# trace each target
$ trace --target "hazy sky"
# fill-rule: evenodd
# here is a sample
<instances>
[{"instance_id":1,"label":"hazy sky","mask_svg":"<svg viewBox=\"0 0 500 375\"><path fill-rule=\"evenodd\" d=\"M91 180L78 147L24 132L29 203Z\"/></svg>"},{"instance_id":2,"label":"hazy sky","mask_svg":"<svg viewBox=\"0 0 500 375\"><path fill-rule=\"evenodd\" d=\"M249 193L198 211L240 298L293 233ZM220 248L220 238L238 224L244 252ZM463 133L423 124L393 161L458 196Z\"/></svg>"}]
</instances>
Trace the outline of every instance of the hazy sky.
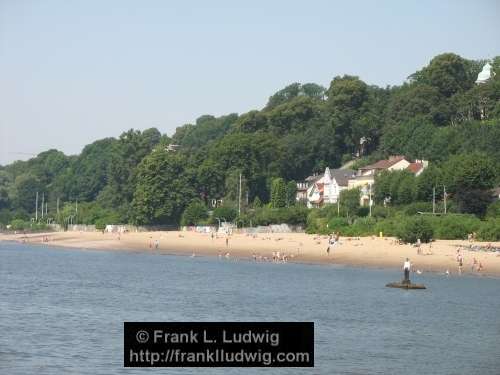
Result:
<instances>
[{"instance_id":1,"label":"hazy sky","mask_svg":"<svg viewBox=\"0 0 500 375\"><path fill-rule=\"evenodd\" d=\"M42 1L0 0L0 165L52 148L57 148L69 154L79 153L84 145L106 136L116 136L130 128L143 129L155 126L163 133L172 134L176 127L189 122L204 114L222 115L232 112L243 113L263 106L271 94L292 82L314 82L327 86L334 76L344 74L358 75L368 83L382 86L401 84L407 76L423 66L435 55L444 52L455 52L466 58L489 58L500 54L500 4L496 1L299 1L123 1L93 0L71 1Z\"/></svg>"}]
</instances>

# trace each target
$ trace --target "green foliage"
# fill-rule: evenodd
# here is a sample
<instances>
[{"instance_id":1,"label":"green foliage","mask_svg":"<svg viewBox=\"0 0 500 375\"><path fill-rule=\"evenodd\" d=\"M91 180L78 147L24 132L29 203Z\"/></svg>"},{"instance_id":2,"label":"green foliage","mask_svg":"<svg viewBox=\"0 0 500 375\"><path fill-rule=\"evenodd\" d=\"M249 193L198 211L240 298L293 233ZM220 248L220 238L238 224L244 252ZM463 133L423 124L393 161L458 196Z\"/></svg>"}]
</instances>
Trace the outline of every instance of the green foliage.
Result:
<instances>
[{"instance_id":1,"label":"green foliage","mask_svg":"<svg viewBox=\"0 0 500 375\"><path fill-rule=\"evenodd\" d=\"M29 232L46 231L47 229L47 225L43 223L34 223L20 219L15 219L9 224L11 225L10 230L17 231L31 231Z\"/></svg>"},{"instance_id":2,"label":"green foliage","mask_svg":"<svg viewBox=\"0 0 500 375\"><path fill-rule=\"evenodd\" d=\"M462 92L472 87L477 74L474 77L474 72L470 70L468 61L453 53L446 53L437 56L432 59L429 65L410 77L416 82L427 84L438 89L440 93L446 97L449 97L459 92Z\"/></svg>"},{"instance_id":3,"label":"green foliage","mask_svg":"<svg viewBox=\"0 0 500 375\"><path fill-rule=\"evenodd\" d=\"M284 180L281 178L276 178L272 180L271 195L271 208L281 208L287 206L287 187Z\"/></svg>"},{"instance_id":4,"label":"green foliage","mask_svg":"<svg viewBox=\"0 0 500 375\"><path fill-rule=\"evenodd\" d=\"M234 207L230 206L220 206L222 207L218 207L213 211L212 218L213 223L217 223L216 217L217 218L218 218L222 221L224 221L231 222L235 220L238 214L237 210Z\"/></svg>"},{"instance_id":5,"label":"green foliage","mask_svg":"<svg viewBox=\"0 0 500 375\"><path fill-rule=\"evenodd\" d=\"M443 239L467 239L467 235L477 231L481 225L481 221L476 217L468 215L446 215L433 220L433 226L435 229L436 238Z\"/></svg>"},{"instance_id":6,"label":"green foliage","mask_svg":"<svg viewBox=\"0 0 500 375\"><path fill-rule=\"evenodd\" d=\"M485 190L493 187L496 179L497 169L495 163L490 156L479 152L475 152L468 154L460 154L452 156L443 166L445 182L448 189L452 193L465 190Z\"/></svg>"},{"instance_id":7,"label":"green foliage","mask_svg":"<svg viewBox=\"0 0 500 375\"><path fill-rule=\"evenodd\" d=\"M262 203L259 197L257 196L256 196L253 202L253 208L260 208L262 207Z\"/></svg>"},{"instance_id":8,"label":"green foliage","mask_svg":"<svg viewBox=\"0 0 500 375\"><path fill-rule=\"evenodd\" d=\"M490 219L485 222L483 222L479 229L477 233L479 239L483 241L500 241L500 219Z\"/></svg>"},{"instance_id":9,"label":"green foliage","mask_svg":"<svg viewBox=\"0 0 500 375\"><path fill-rule=\"evenodd\" d=\"M256 209L252 212L247 214L247 225L251 219L252 221L252 225L264 225L277 224L304 225L306 224L308 214L309 210L307 208L300 206L291 206L293 207L274 208L264 207Z\"/></svg>"},{"instance_id":10,"label":"green foliage","mask_svg":"<svg viewBox=\"0 0 500 375\"><path fill-rule=\"evenodd\" d=\"M349 224L348 220L346 218L342 217L332 217L328 222L328 226L329 230L334 231L334 232L341 231L343 232L344 228L348 226Z\"/></svg>"},{"instance_id":11,"label":"green foliage","mask_svg":"<svg viewBox=\"0 0 500 375\"><path fill-rule=\"evenodd\" d=\"M293 83L271 96L266 106L266 109L272 109L291 100L300 96L305 96L309 98L321 100L325 93L325 88L321 86L314 83L307 83L302 85L299 83Z\"/></svg>"},{"instance_id":12,"label":"green foliage","mask_svg":"<svg viewBox=\"0 0 500 375\"><path fill-rule=\"evenodd\" d=\"M172 143L178 144L182 147L193 148L201 147L211 142L218 140L228 133L231 128L236 122L238 119L238 114L229 114L229 115L216 118L210 115L206 115L199 117L196 121L196 125L188 124L177 128L175 133L172 138Z\"/></svg>"},{"instance_id":13,"label":"green foliage","mask_svg":"<svg viewBox=\"0 0 500 375\"><path fill-rule=\"evenodd\" d=\"M345 75L342 77L338 76L333 79L327 92L329 104L336 109L340 110L345 109L356 109L360 107L368 97L368 92L367 85L357 77Z\"/></svg>"},{"instance_id":14,"label":"green foliage","mask_svg":"<svg viewBox=\"0 0 500 375\"><path fill-rule=\"evenodd\" d=\"M419 238L423 242L429 242L433 238L434 232L433 227L429 218L424 216L416 216L414 217L408 217L401 225L399 229L397 234L399 238L403 241L407 243L415 243Z\"/></svg>"},{"instance_id":15,"label":"green foliage","mask_svg":"<svg viewBox=\"0 0 500 375\"><path fill-rule=\"evenodd\" d=\"M191 200L200 198L206 205L215 198L235 207L239 197L239 172L242 176L241 200L244 214L248 202L255 201L254 208L259 208L258 201L271 202L272 207L295 206L293 182L286 183L283 205L282 182L272 198L273 180L300 181L313 173L340 166L341 162L356 160L356 164L369 163L396 154L430 161L430 167L416 178L405 172L377 176L374 192L376 206L372 207L372 217L377 219L375 227L384 227L384 232L395 232L395 212L402 210L411 216L419 206L428 211L435 187L438 212L442 212L443 185L448 193L448 212L472 213L478 216L496 217L495 206L490 206L486 191L499 184L498 166L500 162L500 56L493 59L494 77L484 84L475 85L474 81L485 60L471 61L449 52L435 57L403 85L384 88L368 85L357 77L347 75L335 77L327 90L314 83L294 83L272 95L264 109L218 117L203 114L195 123L178 127L171 139L154 128L141 131L130 129L116 138L106 138L86 146L80 155L68 156L57 150L48 150L27 161L19 161L0 168L0 222L5 224L15 219L29 220L34 216L36 191L48 201L49 217L56 218L56 202L79 202L80 208L76 221L83 223L130 223L153 224L179 223L182 214ZM366 208L359 208L359 197L341 197L340 217L349 215L349 225L354 234L365 231L357 221L368 213ZM328 233L327 222L338 214L335 207L322 210L317 218L312 215L308 228ZM271 211L262 214L262 222L288 220L285 214ZM166 146L172 143L179 144L179 150L167 152ZM56 219L61 222L71 214L69 208ZM389 207L382 210L383 201L389 198Z\"/></svg>"},{"instance_id":16,"label":"green foliage","mask_svg":"<svg viewBox=\"0 0 500 375\"><path fill-rule=\"evenodd\" d=\"M137 183L133 198L133 221L138 224L171 224L178 223L181 215L187 205L196 195L196 193L191 183L190 177L186 172L186 159L179 154L171 153L161 150L157 150L144 159L139 166L137 172Z\"/></svg>"},{"instance_id":17,"label":"green foliage","mask_svg":"<svg viewBox=\"0 0 500 375\"><path fill-rule=\"evenodd\" d=\"M409 204L400 208L404 213L405 215L410 216L415 215L421 212L424 213L431 213L433 208L432 206L432 202L415 202L410 204Z\"/></svg>"},{"instance_id":18,"label":"green foliage","mask_svg":"<svg viewBox=\"0 0 500 375\"><path fill-rule=\"evenodd\" d=\"M458 204L459 211L463 213L467 213L474 214L480 217L483 217L492 199L488 190L484 190L474 189L470 190L462 189L457 191L454 197Z\"/></svg>"},{"instance_id":19,"label":"green foliage","mask_svg":"<svg viewBox=\"0 0 500 375\"><path fill-rule=\"evenodd\" d=\"M341 234L345 236L366 236L375 234L375 229L377 221L373 218L368 217L356 218L353 224L343 228L340 231Z\"/></svg>"},{"instance_id":20,"label":"green foliage","mask_svg":"<svg viewBox=\"0 0 500 375\"><path fill-rule=\"evenodd\" d=\"M286 185L286 206L288 207L293 206L296 202L297 187L297 183L294 181L288 181Z\"/></svg>"},{"instance_id":21,"label":"green foliage","mask_svg":"<svg viewBox=\"0 0 500 375\"><path fill-rule=\"evenodd\" d=\"M105 229L107 224L106 219L102 218L100 218L95 221L95 226L97 230L103 230Z\"/></svg>"},{"instance_id":22,"label":"green foliage","mask_svg":"<svg viewBox=\"0 0 500 375\"><path fill-rule=\"evenodd\" d=\"M348 216L352 216L356 213L360 206L360 188L354 188L356 189L344 190L341 191L339 196L340 204L346 212Z\"/></svg>"},{"instance_id":23,"label":"green foliage","mask_svg":"<svg viewBox=\"0 0 500 375\"><path fill-rule=\"evenodd\" d=\"M496 200L495 202L489 205L487 209L486 216L488 218L499 218L500 220L500 200Z\"/></svg>"},{"instance_id":24,"label":"green foliage","mask_svg":"<svg viewBox=\"0 0 500 375\"><path fill-rule=\"evenodd\" d=\"M11 227L10 229L16 231L24 230L28 228L29 228L29 223L19 219L15 219L10 223Z\"/></svg>"},{"instance_id":25,"label":"green foliage","mask_svg":"<svg viewBox=\"0 0 500 375\"><path fill-rule=\"evenodd\" d=\"M198 200L193 200L185 209L182 215L181 221L181 225L186 226L191 225L195 225L199 224L204 220L208 219L208 211L206 207L202 201Z\"/></svg>"},{"instance_id":26,"label":"green foliage","mask_svg":"<svg viewBox=\"0 0 500 375\"><path fill-rule=\"evenodd\" d=\"M412 173L406 170L400 171L384 171L375 177L374 192L374 197L376 202L381 203L385 201L389 201L393 204L408 204L414 201L417 194L416 187L416 178Z\"/></svg>"}]
</instances>

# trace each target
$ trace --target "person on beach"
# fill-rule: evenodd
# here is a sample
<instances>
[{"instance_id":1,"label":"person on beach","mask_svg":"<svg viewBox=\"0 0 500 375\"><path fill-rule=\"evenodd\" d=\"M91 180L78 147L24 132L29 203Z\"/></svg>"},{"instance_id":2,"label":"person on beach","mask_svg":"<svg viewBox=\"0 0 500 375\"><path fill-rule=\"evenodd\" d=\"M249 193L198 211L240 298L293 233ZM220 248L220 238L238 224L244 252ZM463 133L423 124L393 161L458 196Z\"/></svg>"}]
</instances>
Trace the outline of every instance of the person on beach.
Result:
<instances>
[{"instance_id":1,"label":"person on beach","mask_svg":"<svg viewBox=\"0 0 500 375\"><path fill-rule=\"evenodd\" d=\"M404 275L403 283L409 284L410 282L409 275L411 267L411 262L410 264L409 258L406 258L406 262L405 260L403 267Z\"/></svg>"},{"instance_id":2,"label":"person on beach","mask_svg":"<svg viewBox=\"0 0 500 375\"><path fill-rule=\"evenodd\" d=\"M458 273L461 274L462 274L463 260L463 258L461 254L460 254L458 258Z\"/></svg>"},{"instance_id":3,"label":"person on beach","mask_svg":"<svg viewBox=\"0 0 500 375\"><path fill-rule=\"evenodd\" d=\"M229 239L227 236L225 240L226 244L226 247L230 246L229 245Z\"/></svg>"},{"instance_id":4,"label":"person on beach","mask_svg":"<svg viewBox=\"0 0 500 375\"><path fill-rule=\"evenodd\" d=\"M474 271L478 264L477 260L474 256L471 268L471 272L475 272Z\"/></svg>"},{"instance_id":5,"label":"person on beach","mask_svg":"<svg viewBox=\"0 0 500 375\"><path fill-rule=\"evenodd\" d=\"M416 246L417 244L417 254L420 255L421 253L421 241L419 237L417 240Z\"/></svg>"},{"instance_id":6,"label":"person on beach","mask_svg":"<svg viewBox=\"0 0 500 375\"><path fill-rule=\"evenodd\" d=\"M157 238L155 241L155 249L158 249L159 247L159 241Z\"/></svg>"}]
</instances>

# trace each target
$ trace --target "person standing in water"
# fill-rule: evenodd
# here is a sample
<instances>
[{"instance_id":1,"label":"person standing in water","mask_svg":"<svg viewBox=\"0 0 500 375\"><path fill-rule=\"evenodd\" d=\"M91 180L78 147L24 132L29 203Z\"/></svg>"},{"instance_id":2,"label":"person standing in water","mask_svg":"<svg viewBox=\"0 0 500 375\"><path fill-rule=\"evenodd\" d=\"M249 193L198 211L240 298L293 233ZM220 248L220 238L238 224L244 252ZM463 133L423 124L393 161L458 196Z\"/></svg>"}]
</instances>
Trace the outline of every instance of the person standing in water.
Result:
<instances>
[{"instance_id":1,"label":"person standing in water","mask_svg":"<svg viewBox=\"0 0 500 375\"><path fill-rule=\"evenodd\" d=\"M404 275L403 283L405 283L409 284L410 282L409 275L411 267L411 262L410 264L409 258L406 258L406 262L405 260L403 267Z\"/></svg>"}]
</instances>

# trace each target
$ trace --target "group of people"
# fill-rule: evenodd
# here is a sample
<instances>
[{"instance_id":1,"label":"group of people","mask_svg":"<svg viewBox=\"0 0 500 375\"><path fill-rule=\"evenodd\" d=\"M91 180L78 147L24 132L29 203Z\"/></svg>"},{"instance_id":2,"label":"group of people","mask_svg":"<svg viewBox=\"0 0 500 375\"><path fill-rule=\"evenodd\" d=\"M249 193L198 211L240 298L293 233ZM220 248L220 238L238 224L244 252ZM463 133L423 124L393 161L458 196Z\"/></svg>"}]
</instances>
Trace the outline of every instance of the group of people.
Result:
<instances>
[{"instance_id":1,"label":"group of people","mask_svg":"<svg viewBox=\"0 0 500 375\"><path fill-rule=\"evenodd\" d=\"M463 270L464 260L464 259L463 255L461 251L461 247L458 247L457 251L456 252L456 261L458 265L458 273L461 274ZM473 260L471 266L471 272L481 272L484 268L481 262L476 259L476 257L473 257Z\"/></svg>"},{"instance_id":2,"label":"group of people","mask_svg":"<svg viewBox=\"0 0 500 375\"><path fill-rule=\"evenodd\" d=\"M429 245L428 250L424 253L422 247L422 242L420 238L418 238L416 244L413 245L417 247L417 255L431 255L433 254L432 249L432 238L429 242Z\"/></svg>"},{"instance_id":3,"label":"group of people","mask_svg":"<svg viewBox=\"0 0 500 375\"><path fill-rule=\"evenodd\" d=\"M154 248L157 249L159 248L159 244L160 244L159 240L157 239L153 241L152 236L150 236L149 247L151 249L152 249L154 244Z\"/></svg>"}]
</instances>

